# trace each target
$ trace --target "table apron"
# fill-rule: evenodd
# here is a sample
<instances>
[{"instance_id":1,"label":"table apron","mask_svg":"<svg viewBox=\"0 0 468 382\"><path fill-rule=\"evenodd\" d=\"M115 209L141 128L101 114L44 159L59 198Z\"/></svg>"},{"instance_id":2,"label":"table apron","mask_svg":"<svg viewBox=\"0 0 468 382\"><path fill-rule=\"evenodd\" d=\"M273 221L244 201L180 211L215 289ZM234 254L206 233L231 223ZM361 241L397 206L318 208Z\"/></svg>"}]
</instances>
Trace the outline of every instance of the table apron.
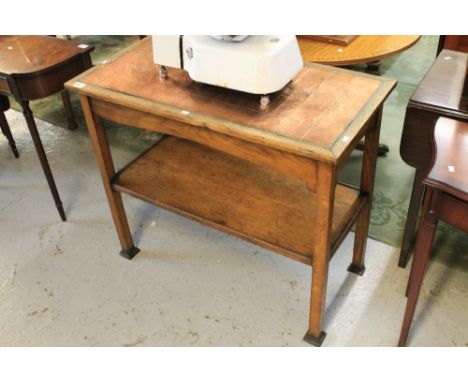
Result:
<instances>
[{"instance_id":1,"label":"table apron","mask_svg":"<svg viewBox=\"0 0 468 382\"><path fill-rule=\"evenodd\" d=\"M16 92L12 88L12 92L16 99L29 100L44 98L64 89L64 83L92 66L91 59L89 54L83 54L75 57L40 73L24 74L12 75L10 80L15 82Z\"/></svg>"},{"instance_id":2,"label":"table apron","mask_svg":"<svg viewBox=\"0 0 468 382\"><path fill-rule=\"evenodd\" d=\"M116 105L99 99L89 98L93 114L108 120L130 126L170 135L196 142L203 145L272 169L285 174L302 180L312 193L316 190L318 162L310 158L304 157L280 150L246 141L201 127L172 120L149 113L120 105Z\"/></svg>"},{"instance_id":3,"label":"table apron","mask_svg":"<svg viewBox=\"0 0 468 382\"><path fill-rule=\"evenodd\" d=\"M400 146L400 154L405 163L426 173L430 169L432 162L432 158L431 153L434 146L434 127L439 117L444 116L463 121L468 121L468 116L466 113L456 112L451 113L449 110L427 109L414 107L410 104L407 109L402 134Z\"/></svg>"}]
</instances>

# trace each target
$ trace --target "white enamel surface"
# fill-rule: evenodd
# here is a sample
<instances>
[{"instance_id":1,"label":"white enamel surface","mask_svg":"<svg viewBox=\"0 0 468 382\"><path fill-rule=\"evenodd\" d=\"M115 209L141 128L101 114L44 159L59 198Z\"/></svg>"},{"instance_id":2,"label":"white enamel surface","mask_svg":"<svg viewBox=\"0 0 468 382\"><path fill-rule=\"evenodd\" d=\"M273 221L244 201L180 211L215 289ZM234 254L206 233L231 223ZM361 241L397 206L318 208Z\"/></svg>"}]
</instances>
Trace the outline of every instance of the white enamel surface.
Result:
<instances>
[{"instance_id":1,"label":"white enamel surface","mask_svg":"<svg viewBox=\"0 0 468 382\"><path fill-rule=\"evenodd\" d=\"M272 36L249 36L241 42L221 41L209 36L185 35L183 39L184 68L195 81L256 94L268 94L282 89L300 70L304 66L295 35ZM153 36L153 50L155 63L180 68L179 40L178 36Z\"/></svg>"}]
</instances>

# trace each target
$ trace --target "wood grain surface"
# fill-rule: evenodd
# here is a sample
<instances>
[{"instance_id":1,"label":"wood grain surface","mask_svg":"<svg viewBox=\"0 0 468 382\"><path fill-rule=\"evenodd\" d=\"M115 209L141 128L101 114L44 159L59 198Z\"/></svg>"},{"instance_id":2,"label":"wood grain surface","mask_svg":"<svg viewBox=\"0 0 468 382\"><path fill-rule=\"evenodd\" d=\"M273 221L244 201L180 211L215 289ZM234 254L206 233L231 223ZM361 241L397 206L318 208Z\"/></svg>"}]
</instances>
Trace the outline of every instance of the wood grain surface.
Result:
<instances>
[{"instance_id":1,"label":"wood grain surface","mask_svg":"<svg viewBox=\"0 0 468 382\"><path fill-rule=\"evenodd\" d=\"M245 160L239 159L193 142L172 137L167 137L119 173L113 182L116 190L127 193L197 220L203 219L204 223L248 239L256 238L270 244L270 248L279 247L310 259L313 254L316 240L321 240L322 233L315 229L315 213L320 208L316 203L315 194L310 192L301 181ZM361 203L358 191L342 186L337 186L332 233L332 241L336 241L349 220Z\"/></svg>"},{"instance_id":2,"label":"wood grain surface","mask_svg":"<svg viewBox=\"0 0 468 382\"><path fill-rule=\"evenodd\" d=\"M300 142L308 146L309 151L331 150L334 144L345 136L349 127L354 134L362 133L351 128L355 125L361 127L386 97L395 85L395 81L343 70L316 65L306 66L291 83L280 92L272 95L271 103L265 108L260 107L259 96L193 82L184 70L168 69L169 76L168 80L162 80L159 76L158 66L153 63L151 51L151 41L147 39L112 62L77 78L84 86L72 89L81 94L111 100L120 104L136 103L140 100L151 101L147 108L162 116L190 124L221 130L234 136L270 142L286 141L297 150L301 148ZM353 135L346 139L354 139ZM329 152L330 157L336 155Z\"/></svg>"},{"instance_id":3,"label":"wood grain surface","mask_svg":"<svg viewBox=\"0 0 468 382\"><path fill-rule=\"evenodd\" d=\"M32 73L36 75L41 74L41 71L50 69L59 64L61 65L69 59L80 54L92 51L95 48L91 46L81 46L76 42L56 38L48 36L23 36L0 36L0 72L9 75L26 75Z\"/></svg>"},{"instance_id":4,"label":"wood grain surface","mask_svg":"<svg viewBox=\"0 0 468 382\"><path fill-rule=\"evenodd\" d=\"M314 41L306 37L298 37L299 44L304 61L307 61L336 66L347 65L377 61L390 56L401 52L415 44L421 37L417 35L360 35L347 46L339 46L324 42Z\"/></svg>"},{"instance_id":5,"label":"wood grain surface","mask_svg":"<svg viewBox=\"0 0 468 382\"><path fill-rule=\"evenodd\" d=\"M466 53L447 50L443 49L422 81L416 89L410 100L410 106L435 110L440 109L440 114L450 116L451 114L464 115L466 120L468 120L468 54Z\"/></svg>"},{"instance_id":6,"label":"wood grain surface","mask_svg":"<svg viewBox=\"0 0 468 382\"><path fill-rule=\"evenodd\" d=\"M465 200L468 200L468 123L440 117L436 125L434 131L434 138L435 144L433 150L433 166L430 171L425 182Z\"/></svg>"}]
</instances>

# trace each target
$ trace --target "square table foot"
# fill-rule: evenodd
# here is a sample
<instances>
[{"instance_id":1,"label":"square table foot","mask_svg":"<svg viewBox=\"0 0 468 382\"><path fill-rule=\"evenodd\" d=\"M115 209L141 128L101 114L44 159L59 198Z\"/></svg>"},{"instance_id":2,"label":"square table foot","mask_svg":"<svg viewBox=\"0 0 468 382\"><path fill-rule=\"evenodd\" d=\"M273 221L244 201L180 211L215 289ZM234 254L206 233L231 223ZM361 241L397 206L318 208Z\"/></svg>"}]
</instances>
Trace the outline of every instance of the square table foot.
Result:
<instances>
[{"instance_id":1,"label":"square table foot","mask_svg":"<svg viewBox=\"0 0 468 382\"><path fill-rule=\"evenodd\" d=\"M322 331L318 337L313 336L307 333L305 335L303 339L306 342L312 345L319 347L321 346L326 336L326 332Z\"/></svg>"},{"instance_id":2,"label":"square table foot","mask_svg":"<svg viewBox=\"0 0 468 382\"><path fill-rule=\"evenodd\" d=\"M365 266L359 267L351 263L347 269L348 271L356 274L360 276L362 276L364 273L366 269Z\"/></svg>"},{"instance_id":3,"label":"square table foot","mask_svg":"<svg viewBox=\"0 0 468 382\"><path fill-rule=\"evenodd\" d=\"M137 247L134 246L128 250L121 250L119 254L123 257L129 260L130 260L141 250Z\"/></svg>"}]
</instances>

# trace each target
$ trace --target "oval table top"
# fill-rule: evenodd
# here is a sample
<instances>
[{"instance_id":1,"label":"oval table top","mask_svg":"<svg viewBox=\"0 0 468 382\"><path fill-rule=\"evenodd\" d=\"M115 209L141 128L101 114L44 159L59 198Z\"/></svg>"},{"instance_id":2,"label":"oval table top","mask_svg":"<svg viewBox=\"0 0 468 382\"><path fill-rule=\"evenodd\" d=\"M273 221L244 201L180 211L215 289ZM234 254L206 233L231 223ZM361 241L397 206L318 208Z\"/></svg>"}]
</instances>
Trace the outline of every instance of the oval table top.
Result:
<instances>
[{"instance_id":1,"label":"oval table top","mask_svg":"<svg viewBox=\"0 0 468 382\"><path fill-rule=\"evenodd\" d=\"M335 66L347 65L372 62L377 61L390 56L401 52L411 47L422 37L418 35L360 35L347 46L345 46L312 40L306 36L297 36L299 45L304 61L310 61Z\"/></svg>"}]
</instances>

